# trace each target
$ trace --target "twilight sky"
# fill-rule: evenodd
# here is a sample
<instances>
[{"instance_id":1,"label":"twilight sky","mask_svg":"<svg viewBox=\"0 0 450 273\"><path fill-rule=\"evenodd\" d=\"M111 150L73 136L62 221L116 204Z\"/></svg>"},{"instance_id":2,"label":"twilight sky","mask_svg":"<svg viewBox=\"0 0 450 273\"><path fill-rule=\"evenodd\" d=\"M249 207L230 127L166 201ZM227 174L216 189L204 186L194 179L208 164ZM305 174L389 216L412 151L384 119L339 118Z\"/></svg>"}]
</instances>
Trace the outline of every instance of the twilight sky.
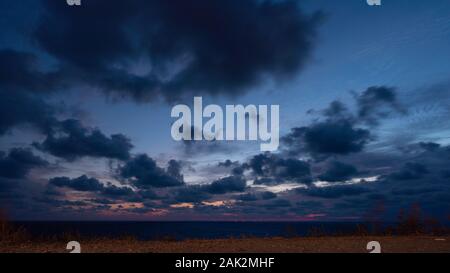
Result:
<instances>
[{"instance_id":1,"label":"twilight sky","mask_svg":"<svg viewBox=\"0 0 450 273\"><path fill-rule=\"evenodd\" d=\"M364 0L313 0L295 1L273 0L223 1L219 0L127 1L84 0L81 7L69 7L64 0L0 0L0 207L11 219L44 220L269 220L341 221L374 218L392 221L400 209L419 204L425 216L448 221L450 214L450 6L447 0L383 0L380 7L368 6ZM171 108L178 103L192 105L194 96L202 96L205 104L280 105L280 149L273 153L260 153L259 142L177 142L171 139Z\"/></svg>"}]
</instances>

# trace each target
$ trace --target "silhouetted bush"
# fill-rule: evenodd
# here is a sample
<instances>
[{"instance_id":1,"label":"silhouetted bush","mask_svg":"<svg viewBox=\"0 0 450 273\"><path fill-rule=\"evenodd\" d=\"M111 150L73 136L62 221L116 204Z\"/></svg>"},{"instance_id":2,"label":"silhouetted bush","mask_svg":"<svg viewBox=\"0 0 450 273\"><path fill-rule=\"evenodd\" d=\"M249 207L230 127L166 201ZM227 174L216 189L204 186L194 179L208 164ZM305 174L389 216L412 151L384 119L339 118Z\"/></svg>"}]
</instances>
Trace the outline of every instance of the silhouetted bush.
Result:
<instances>
[{"instance_id":1,"label":"silhouetted bush","mask_svg":"<svg viewBox=\"0 0 450 273\"><path fill-rule=\"evenodd\" d=\"M320 237L327 236L327 233L323 227L324 226L315 226L317 227L312 227L308 230L307 235L307 236L312 237Z\"/></svg>"},{"instance_id":2,"label":"silhouetted bush","mask_svg":"<svg viewBox=\"0 0 450 273\"><path fill-rule=\"evenodd\" d=\"M11 242L18 243L28 241L30 238L29 234L27 233L25 229L21 228L17 228L11 225L7 220L4 214L0 212L0 242L3 243L13 243Z\"/></svg>"},{"instance_id":3,"label":"silhouetted bush","mask_svg":"<svg viewBox=\"0 0 450 273\"><path fill-rule=\"evenodd\" d=\"M285 235L285 237L290 238L294 237L298 237L298 234L296 229L295 226L291 225L292 224L287 224L284 231Z\"/></svg>"}]
</instances>

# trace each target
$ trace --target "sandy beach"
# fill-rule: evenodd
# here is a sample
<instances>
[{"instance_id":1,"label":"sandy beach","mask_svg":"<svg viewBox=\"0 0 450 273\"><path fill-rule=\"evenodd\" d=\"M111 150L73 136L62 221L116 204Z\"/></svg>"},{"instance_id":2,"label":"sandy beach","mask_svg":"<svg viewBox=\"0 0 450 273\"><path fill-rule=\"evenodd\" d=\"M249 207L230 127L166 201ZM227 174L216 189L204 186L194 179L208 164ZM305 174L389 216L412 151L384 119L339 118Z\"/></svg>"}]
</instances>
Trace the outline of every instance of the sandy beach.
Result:
<instances>
[{"instance_id":1,"label":"sandy beach","mask_svg":"<svg viewBox=\"0 0 450 273\"><path fill-rule=\"evenodd\" d=\"M369 241L380 241L382 253L450 253L450 236L398 236L394 237L388 236L379 237L363 236L352 236L350 237L310 237L288 238L259 238L237 239L197 240L171 241L140 241L128 238L107 240L105 239L80 241L82 253L367 253L366 246ZM58 242L32 242L14 243L0 242L0 253L67 253L66 243Z\"/></svg>"}]
</instances>

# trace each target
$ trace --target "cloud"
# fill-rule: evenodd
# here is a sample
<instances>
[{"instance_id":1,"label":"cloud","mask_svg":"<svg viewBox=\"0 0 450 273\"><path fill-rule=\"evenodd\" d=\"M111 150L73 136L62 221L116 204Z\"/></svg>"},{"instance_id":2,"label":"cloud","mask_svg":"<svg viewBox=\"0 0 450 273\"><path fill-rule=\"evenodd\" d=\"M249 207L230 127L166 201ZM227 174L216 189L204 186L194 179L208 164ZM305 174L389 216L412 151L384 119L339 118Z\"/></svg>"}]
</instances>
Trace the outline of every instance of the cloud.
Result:
<instances>
[{"instance_id":1,"label":"cloud","mask_svg":"<svg viewBox=\"0 0 450 273\"><path fill-rule=\"evenodd\" d=\"M0 202L2 202L4 198L5 199L9 199L11 194L11 190L15 188L17 185L17 181L11 179L0 177Z\"/></svg>"},{"instance_id":2,"label":"cloud","mask_svg":"<svg viewBox=\"0 0 450 273\"><path fill-rule=\"evenodd\" d=\"M201 155L199 156L214 154L230 154L237 150L237 146L231 141L220 141L214 140L210 141L206 140L185 140L181 142L183 146L182 146L184 154L189 157L194 156Z\"/></svg>"},{"instance_id":3,"label":"cloud","mask_svg":"<svg viewBox=\"0 0 450 273\"><path fill-rule=\"evenodd\" d=\"M177 202L184 203L182 202L198 203L209 199L210 197L203 186L199 186L193 185L192 186L188 186L178 190L175 195L173 199Z\"/></svg>"},{"instance_id":4,"label":"cloud","mask_svg":"<svg viewBox=\"0 0 450 273\"><path fill-rule=\"evenodd\" d=\"M37 97L21 91L12 91L8 89L0 88L0 94L2 98L0 101L0 136L6 134L13 128L20 125L30 125L44 133L49 133L57 121L55 116L58 112L58 108Z\"/></svg>"},{"instance_id":5,"label":"cloud","mask_svg":"<svg viewBox=\"0 0 450 273\"><path fill-rule=\"evenodd\" d=\"M201 91L213 94L223 93L237 95L244 89L255 85L263 76L278 79L282 79L294 75L304 67L310 56L315 44L317 29L324 16L320 13L305 16L296 1L263 1L251 0L244 3L237 1L202 0L191 3L180 0L169 3L162 1L114 1L85 3L81 11L74 13L63 3L48 0L43 2L45 12L37 26L34 36L40 47L59 61L67 77L93 86L120 97L130 97L138 101L151 100L161 96L169 100L179 98L184 92ZM146 69L136 72L138 60L146 60ZM108 16L100 16L107 9Z\"/></svg>"},{"instance_id":6,"label":"cloud","mask_svg":"<svg viewBox=\"0 0 450 273\"><path fill-rule=\"evenodd\" d=\"M135 193L131 188L127 187L119 187L109 183L102 189L102 194L103 194L110 197L125 197L127 196L132 197L130 196L134 197Z\"/></svg>"},{"instance_id":7,"label":"cloud","mask_svg":"<svg viewBox=\"0 0 450 273\"><path fill-rule=\"evenodd\" d=\"M437 188L425 187L422 187L418 188L413 188L403 189L397 188L399 189L393 189L392 192L393 195L404 195L408 196L419 195L430 193L438 192L440 190Z\"/></svg>"},{"instance_id":8,"label":"cloud","mask_svg":"<svg viewBox=\"0 0 450 273\"><path fill-rule=\"evenodd\" d=\"M356 106L356 113L350 111L348 106L339 101L334 101L325 109L318 112L322 115L309 126L292 128L290 133L283 138L284 149L292 155L296 155L308 153L317 159L323 159L331 156L346 155L363 151L367 144L374 140L374 135L369 129L378 125L382 120L387 118L394 113L406 113L397 98L396 89L394 88L382 86L372 86L360 94L354 94ZM316 113L311 110L310 113Z\"/></svg>"},{"instance_id":9,"label":"cloud","mask_svg":"<svg viewBox=\"0 0 450 273\"><path fill-rule=\"evenodd\" d=\"M149 189L142 190L142 188L139 192L139 194L142 198L147 199L161 199L161 197L159 196L153 191Z\"/></svg>"},{"instance_id":10,"label":"cloud","mask_svg":"<svg viewBox=\"0 0 450 273\"><path fill-rule=\"evenodd\" d=\"M296 203L296 207L303 209L319 209L323 207L323 203L318 201L301 201Z\"/></svg>"},{"instance_id":11,"label":"cloud","mask_svg":"<svg viewBox=\"0 0 450 273\"><path fill-rule=\"evenodd\" d=\"M291 182L306 183L311 183L311 177L310 166L307 162L292 158L283 158L277 155L267 153L253 156L245 166L246 168L250 168L255 176L260 179L255 180L255 184L265 184L282 183L287 181Z\"/></svg>"},{"instance_id":12,"label":"cloud","mask_svg":"<svg viewBox=\"0 0 450 273\"><path fill-rule=\"evenodd\" d=\"M172 198L171 198L169 203L181 203L185 202L194 203L200 203L203 201L210 199L212 195L221 195L229 193L235 193L246 192L247 186L245 179L241 176L229 176L216 180L209 184L197 185L186 185L183 187L174 189Z\"/></svg>"},{"instance_id":13,"label":"cloud","mask_svg":"<svg viewBox=\"0 0 450 273\"><path fill-rule=\"evenodd\" d=\"M419 144L419 148L420 147L426 151L430 151L431 152L439 150L441 147L441 145L437 143L429 142L420 142Z\"/></svg>"},{"instance_id":14,"label":"cloud","mask_svg":"<svg viewBox=\"0 0 450 273\"><path fill-rule=\"evenodd\" d=\"M144 154L142 154L134 157L127 161L124 165L119 167L118 172L121 178L127 179L130 184L139 188L164 187L183 186L184 182L180 173L179 172L179 165L173 161L169 165L168 171L158 167L155 161L151 158Z\"/></svg>"},{"instance_id":15,"label":"cloud","mask_svg":"<svg viewBox=\"0 0 450 273\"><path fill-rule=\"evenodd\" d=\"M26 52L18 51L11 49L2 49L0 52L0 89L11 90L15 92L22 91L42 92L43 93L53 91L58 87L62 87L61 76L58 71L54 72L43 72L38 66L38 58L34 54Z\"/></svg>"},{"instance_id":16,"label":"cloud","mask_svg":"<svg viewBox=\"0 0 450 273\"><path fill-rule=\"evenodd\" d=\"M358 116L359 120L374 125L378 125L379 119L388 117L393 112L406 113L406 110L402 107L398 101L396 92L395 88L391 87L381 86L374 86L369 88L361 94L355 94L355 98L357 103L358 109Z\"/></svg>"},{"instance_id":17,"label":"cloud","mask_svg":"<svg viewBox=\"0 0 450 273\"><path fill-rule=\"evenodd\" d=\"M357 169L354 166L340 162L336 161L335 161L330 164L330 165L326 172L322 174L317 177L321 180L329 182L343 182L350 179L350 178L358 173Z\"/></svg>"},{"instance_id":18,"label":"cloud","mask_svg":"<svg viewBox=\"0 0 450 273\"><path fill-rule=\"evenodd\" d=\"M84 156L97 157L101 157L125 160L129 158L129 152L133 146L128 138L121 134L117 134L109 136L105 136L99 129L86 127L80 121L75 119L59 120L57 116L65 111L63 107L51 104L40 98L35 95L22 91L16 91L0 90L0 94L3 98L0 101L0 136L9 132L14 128L23 125L30 125L39 132L47 136L45 140L41 143L35 143L34 146L40 150L68 160L74 160Z\"/></svg>"},{"instance_id":19,"label":"cloud","mask_svg":"<svg viewBox=\"0 0 450 273\"><path fill-rule=\"evenodd\" d=\"M0 152L0 177L14 179L18 179L25 178L29 171L34 168L47 166L48 162L37 156L32 153L29 149L21 148L15 148L10 150L8 154L6 155Z\"/></svg>"},{"instance_id":20,"label":"cloud","mask_svg":"<svg viewBox=\"0 0 450 273\"><path fill-rule=\"evenodd\" d=\"M240 176L227 176L229 177L222 178L213 182L209 185L206 188L207 192L211 193L212 194L221 194L233 192L241 192L245 191L246 187L246 182L244 178Z\"/></svg>"},{"instance_id":21,"label":"cloud","mask_svg":"<svg viewBox=\"0 0 450 273\"><path fill-rule=\"evenodd\" d=\"M241 166L240 165L238 161L234 161L234 162L228 159L226 160L218 163L218 166L221 167L228 168Z\"/></svg>"},{"instance_id":22,"label":"cloud","mask_svg":"<svg viewBox=\"0 0 450 273\"><path fill-rule=\"evenodd\" d=\"M308 188L294 189L276 194L269 192L260 192L257 188L247 187L246 176L231 176L216 180L210 184L190 185L185 184L164 189L155 189L159 193L164 191L165 197L158 196L151 188L134 186L131 178L124 181L135 187L117 187L107 183L101 183L96 179L85 177L72 179L66 178L59 183L64 187L80 190L86 190L97 195L91 199L109 199L102 202L83 200L85 202L102 205L102 203L117 204L119 200L127 202L142 202L146 205L142 212L147 212L151 209L163 209L175 214L181 211L191 213L196 216L214 213L219 217L223 214L230 213L251 217L252 215L265 216L274 216L274 210L281 218L291 214L302 215L309 213L325 214L327 219L352 216L363 217L375 206L381 204L387 208L389 214L380 216L384 219L395 219L396 213L401 207L407 207L413 203L419 203L427 214L441 219L448 211L448 195L449 187L446 179L440 176L443 170L448 170L449 150L447 146L426 145L435 147L431 150L423 148L420 153L414 153L412 157L419 161L423 161L429 173L417 179L411 180L395 180L391 178L391 174L401 172L408 164L402 166L392 165L389 175L380 177L378 181L367 183L349 185L333 184L327 187L320 187L309 184ZM74 210L83 209L84 204L54 202L49 204L53 210ZM231 202L226 206L219 208L211 208L202 204L203 201L212 200L236 200L240 202ZM190 209L182 208L173 209L171 204L192 203L194 207ZM103 208L97 206L96 210L112 210L109 206ZM121 208L121 212L133 212L131 210ZM335 161L331 161L329 169L333 168ZM178 171L173 174L181 174L181 170L174 168ZM422 145L418 143L414 149L418 149ZM167 173L167 169L159 168ZM22 198L15 201L21 203ZM143 193L149 191L148 196ZM173 163L173 168L178 165ZM83 183L77 182L82 179Z\"/></svg>"},{"instance_id":23,"label":"cloud","mask_svg":"<svg viewBox=\"0 0 450 273\"><path fill-rule=\"evenodd\" d=\"M242 194L237 197L237 200L248 202L257 201L258 199L256 195L249 193L245 193L247 194Z\"/></svg>"},{"instance_id":24,"label":"cloud","mask_svg":"<svg viewBox=\"0 0 450 273\"><path fill-rule=\"evenodd\" d=\"M351 196L364 194L369 192L368 188L357 185L336 185L338 186L322 187L313 187L306 189L298 189L297 192L313 197L323 198L330 199L340 198L346 196Z\"/></svg>"},{"instance_id":25,"label":"cloud","mask_svg":"<svg viewBox=\"0 0 450 273\"><path fill-rule=\"evenodd\" d=\"M182 168L182 165L180 161L172 160L171 159L168 163L167 173L171 176L179 180L179 181L183 181L184 179L184 178L181 172Z\"/></svg>"},{"instance_id":26,"label":"cloud","mask_svg":"<svg viewBox=\"0 0 450 273\"><path fill-rule=\"evenodd\" d=\"M49 134L43 142L34 146L40 149L40 150L65 159L71 161L79 158L88 156L93 157L102 157L114 159L125 160L130 157L130 151L133 146L128 138L121 134L116 134L109 137L105 136L99 129L92 129L83 126L79 120L69 119L59 123L57 134Z\"/></svg>"},{"instance_id":27,"label":"cloud","mask_svg":"<svg viewBox=\"0 0 450 273\"><path fill-rule=\"evenodd\" d=\"M86 202L82 201L76 201L64 200L56 199L48 197L39 197L35 200L41 203L43 203L50 206L54 208L64 209L66 207L75 207L79 210L81 206L82 207L90 205Z\"/></svg>"},{"instance_id":28,"label":"cloud","mask_svg":"<svg viewBox=\"0 0 450 273\"><path fill-rule=\"evenodd\" d=\"M292 205L289 200L283 199L278 199L271 201L271 202L264 205L265 208L270 209L282 208L291 207Z\"/></svg>"},{"instance_id":29,"label":"cloud","mask_svg":"<svg viewBox=\"0 0 450 273\"><path fill-rule=\"evenodd\" d=\"M371 139L371 134L369 130L361 128L355 128L354 124L346 120L341 120L339 121L328 121L316 123L308 127L294 128L292 129L291 133L284 137L284 142L286 143L291 154L298 154L305 151L310 153L311 155L319 157L324 156L326 157L334 155L348 155L346 154L361 152Z\"/></svg>"},{"instance_id":30,"label":"cloud","mask_svg":"<svg viewBox=\"0 0 450 273\"><path fill-rule=\"evenodd\" d=\"M261 195L261 198L264 200L268 200L276 198L278 196L274 193L269 191L265 191L267 192L263 192Z\"/></svg>"},{"instance_id":31,"label":"cloud","mask_svg":"<svg viewBox=\"0 0 450 273\"><path fill-rule=\"evenodd\" d=\"M243 175L245 170L245 166L243 166L238 162L240 161L232 161L228 159L222 162L219 162L217 166L220 168L231 169L231 173L234 175L238 176Z\"/></svg>"},{"instance_id":32,"label":"cloud","mask_svg":"<svg viewBox=\"0 0 450 273\"><path fill-rule=\"evenodd\" d=\"M56 177L49 180L49 184L58 187L63 187L70 188L77 191L88 192L94 192L103 190L104 186L100 181L94 178L88 178L88 177L84 175L77 178L71 179L67 177Z\"/></svg>"},{"instance_id":33,"label":"cloud","mask_svg":"<svg viewBox=\"0 0 450 273\"><path fill-rule=\"evenodd\" d=\"M413 180L421 178L425 175L429 173L429 172L426 166L422 164L418 163L406 163L400 171L392 173L389 177L394 180Z\"/></svg>"},{"instance_id":34,"label":"cloud","mask_svg":"<svg viewBox=\"0 0 450 273\"><path fill-rule=\"evenodd\" d=\"M52 189L52 187L63 188L68 188L76 191L83 192L89 192L99 194L106 197L114 199L127 198L131 199L137 197L136 192L132 189L128 187L119 187L110 183L109 182L105 184L101 182L95 178L90 178L84 175L77 178L61 177L57 177L49 179L46 194L48 191L48 189ZM115 201L110 200L111 203ZM100 198L104 199L103 197Z\"/></svg>"}]
</instances>

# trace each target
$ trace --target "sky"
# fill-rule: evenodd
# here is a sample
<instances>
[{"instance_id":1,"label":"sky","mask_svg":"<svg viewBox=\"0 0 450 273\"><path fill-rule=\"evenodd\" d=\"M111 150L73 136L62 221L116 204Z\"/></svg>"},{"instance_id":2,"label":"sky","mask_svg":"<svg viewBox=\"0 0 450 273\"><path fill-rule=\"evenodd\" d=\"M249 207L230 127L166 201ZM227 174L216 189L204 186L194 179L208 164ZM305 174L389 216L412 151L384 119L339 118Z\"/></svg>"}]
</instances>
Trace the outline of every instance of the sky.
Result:
<instances>
[{"instance_id":1,"label":"sky","mask_svg":"<svg viewBox=\"0 0 450 273\"><path fill-rule=\"evenodd\" d=\"M418 205L425 217L448 221L450 216L450 74L450 5L447 0L383 0L381 6L370 6L363 0L334 1L328 0L168 1L107 1L83 0L81 6L68 6L64 0L0 0L0 194L0 208L10 218L16 220L139 220L326 221L395 220L400 211ZM171 136L171 109L178 104L193 105L194 96L202 96L204 105L280 105L280 145L278 151L262 153L258 141L174 141Z\"/></svg>"}]
</instances>

